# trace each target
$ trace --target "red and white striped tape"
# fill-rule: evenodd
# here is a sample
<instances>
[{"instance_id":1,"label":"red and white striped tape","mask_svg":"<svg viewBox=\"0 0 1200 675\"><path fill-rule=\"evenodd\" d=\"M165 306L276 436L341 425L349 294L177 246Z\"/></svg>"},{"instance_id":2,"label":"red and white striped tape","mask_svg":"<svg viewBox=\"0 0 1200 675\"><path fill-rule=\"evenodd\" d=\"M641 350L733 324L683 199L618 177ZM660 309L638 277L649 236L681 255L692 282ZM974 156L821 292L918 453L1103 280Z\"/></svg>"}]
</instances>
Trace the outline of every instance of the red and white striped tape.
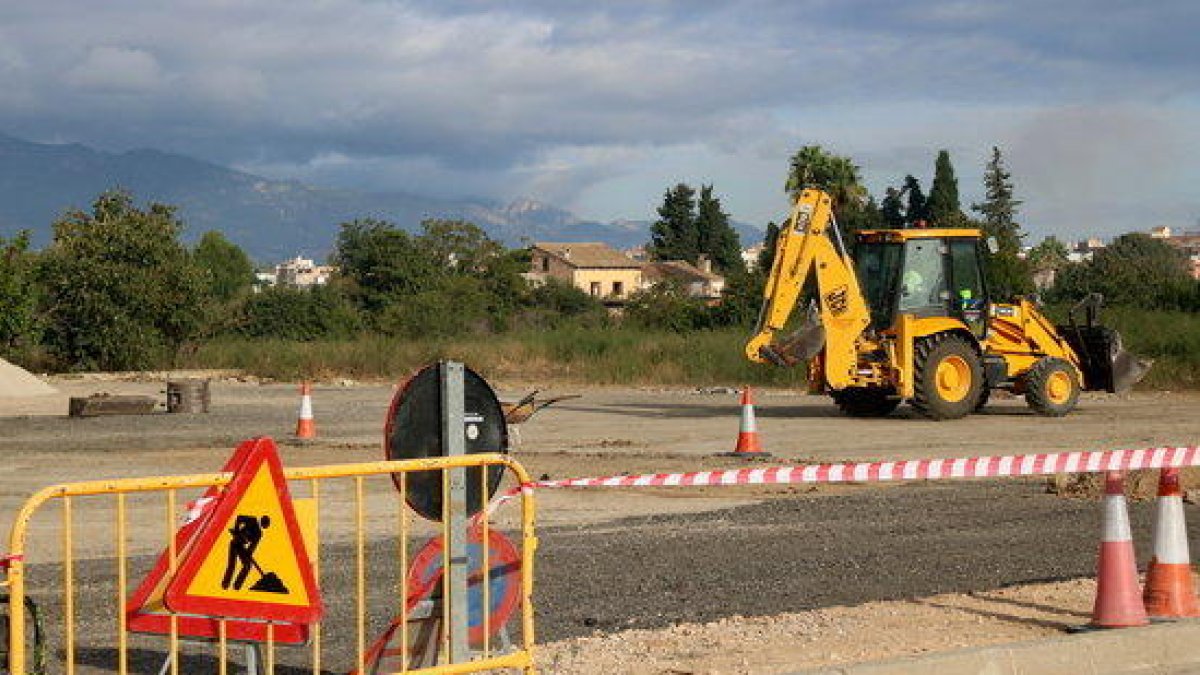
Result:
<instances>
[{"instance_id":1,"label":"red and white striped tape","mask_svg":"<svg viewBox=\"0 0 1200 675\"><path fill-rule=\"evenodd\" d=\"M823 464L673 473L610 476L533 482L513 489L497 497L488 509L489 513L524 490L543 488L662 487L808 484L849 482L882 482L893 481L1012 477L1066 473L1088 473L1200 465L1200 447L1188 446L1089 452L1078 452L940 459Z\"/></svg>"}]
</instances>

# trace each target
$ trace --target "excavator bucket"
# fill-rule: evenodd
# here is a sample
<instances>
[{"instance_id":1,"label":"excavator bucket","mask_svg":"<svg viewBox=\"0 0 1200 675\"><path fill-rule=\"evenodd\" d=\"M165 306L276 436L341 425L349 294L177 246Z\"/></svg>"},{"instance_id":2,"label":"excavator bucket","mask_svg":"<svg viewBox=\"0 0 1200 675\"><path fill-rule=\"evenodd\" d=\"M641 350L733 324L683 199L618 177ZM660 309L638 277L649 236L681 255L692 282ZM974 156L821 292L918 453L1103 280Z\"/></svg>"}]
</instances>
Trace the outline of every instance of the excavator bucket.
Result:
<instances>
[{"instance_id":1,"label":"excavator bucket","mask_svg":"<svg viewBox=\"0 0 1200 675\"><path fill-rule=\"evenodd\" d=\"M782 340L775 350L790 362L803 362L817 355L825 346L825 329L819 322L807 322L796 331Z\"/></svg>"}]
</instances>

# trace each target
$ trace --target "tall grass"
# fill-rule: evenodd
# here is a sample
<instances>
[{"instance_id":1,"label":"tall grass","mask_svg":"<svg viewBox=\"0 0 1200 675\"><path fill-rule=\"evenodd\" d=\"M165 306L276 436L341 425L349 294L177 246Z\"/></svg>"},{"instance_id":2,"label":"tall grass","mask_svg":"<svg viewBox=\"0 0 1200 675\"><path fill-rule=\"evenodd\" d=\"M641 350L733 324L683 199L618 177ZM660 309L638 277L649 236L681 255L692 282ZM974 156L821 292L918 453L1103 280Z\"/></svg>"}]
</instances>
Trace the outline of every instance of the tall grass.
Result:
<instances>
[{"instance_id":1,"label":"tall grass","mask_svg":"<svg viewBox=\"0 0 1200 675\"><path fill-rule=\"evenodd\" d=\"M350 377L360 379L396 378L439 358L462 360L489 378L539 382L546 381L588 384L731 386L748 383L798 387L804 383L804 369L786 369L747 362L741 351L748 334L740 330L704 331L682 334L621 328L603 329L563 328L552 330L413 341L368 334L352 340L312 342L254 339L223 339L204 344L181 365L188 367L237 369L263 377L282 379Z\"/></svg>"},{"instance_id":2,"label":"tall grass","mask_svg":"<svg viewBox=\"0 0 1200 675\"><path fill-rule=\"evenodd\" d=\"M452 339L404 340L368 334L352 340L313 342L255 339L224 339L205 344L182 365L190 367L231 368L274 379L327 378L387 379L400 377L427 363L443 358L462 360L488 377L513 381L595 384L726 386L749 384L798 387L804 384L804 370L749 363L741 351L749 332L737 329L692 332L684 334L628 328L592 329L569 327L552 330L470 335ZM1103 322L1121 331L1127 349L1156 361L1141 387L1153 389L1200 389L1200 314L1113 307L1104 311Z\"/></svg>"},{"instance_id":3,"label":"tall grass","mask_svg":"<svg viewBox=\"0 0 1200 675\"><path fill-rule=\"evenodd\" d=\"M1121 332L1126 349L1140 356L1154 359L1154 364L1140 388L1149 389L1200 389L1200 314L1193 312L1146 310L1125 307L1105 308L1102 314L1102 322Z\"/></svg>"}]
</instances>

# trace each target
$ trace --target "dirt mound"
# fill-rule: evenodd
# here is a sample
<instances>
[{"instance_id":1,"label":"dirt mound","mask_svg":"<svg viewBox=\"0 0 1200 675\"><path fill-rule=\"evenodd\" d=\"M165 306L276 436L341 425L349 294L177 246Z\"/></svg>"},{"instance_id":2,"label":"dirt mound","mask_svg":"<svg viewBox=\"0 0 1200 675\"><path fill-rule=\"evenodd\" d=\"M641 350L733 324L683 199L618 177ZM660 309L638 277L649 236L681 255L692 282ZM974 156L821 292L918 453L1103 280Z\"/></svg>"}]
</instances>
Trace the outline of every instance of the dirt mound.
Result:
<instances>
[{"instance_id":1,"label":"dirt mound","mask_svg":"<svg viewBox=\"0 0 1200 675\"><path fill-rule=\"evenodd\" d=\"M1104 473L1084 473L1080 474L1059 475L1050 477L1047 482L1047 489L1050 493L1073 498L1100 498L1104 492ZM1136 500L1151 499L1156 498L1159 476L1159 470L1136 470L1128 473L1125 482L1125 493L1128 498ZM1184 468L1180 475L1180 483L1187 501L1191 502L1200 499L1200 468Z\"/></svg>"},{"instance_id":2,"label":"dirt mound","mask_svg":"<svg viewBox=\"0 0 1200 675\"><path fill-rule=\"evenodd\" d=\"M0 397L9 398L21 398L52 395L58 393L57 389L44 382L29 372L0 358Z\"/></svg>"}]
</instances>

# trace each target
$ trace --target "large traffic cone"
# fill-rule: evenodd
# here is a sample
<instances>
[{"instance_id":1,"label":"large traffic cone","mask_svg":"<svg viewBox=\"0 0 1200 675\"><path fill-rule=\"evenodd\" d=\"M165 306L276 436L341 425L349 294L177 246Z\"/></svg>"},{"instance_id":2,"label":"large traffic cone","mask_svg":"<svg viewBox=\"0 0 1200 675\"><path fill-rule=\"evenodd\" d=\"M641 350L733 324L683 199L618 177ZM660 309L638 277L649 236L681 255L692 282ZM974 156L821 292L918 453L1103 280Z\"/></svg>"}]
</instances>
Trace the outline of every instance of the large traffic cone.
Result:
<instances>
[{"instance_id":1,"label":"large traffic cone","mask_svg":"<svg viewBox=\"0 0 1200 675\"><path fill-rule=\"evenodd\" d=\"M1156 618L1176 618L1200 616L1192 574L1178 468L1165 468L1161 470L1154 527L1153 556L1148 566L1143 597L1147 614Z\"/></svg>"},{"instance_id":2,"label":"large traffic cone","mask_svg":"<svg viewBox=\"0 0 1200 675\"><path fill-rule=\"evenodd\" d=\"M316 438L316 429L313 414L311 391L311 385L308 381L301 383L301 400L295 434L295 438L302 440L310 440Z\"/></svg>"},{"instance_id":3,"label":"large traffic cone","mask_svg":"<svg viewBox=\"0 0 1200 675\"><path fill-rule=\"evenodd\" d=\"M1123 485L1123 474L1119 472L1107 472L1104 501L1104 519L1097 571L1097 590L1091 626L1098 628L1114 628L1146 625L1148 620L1142 601L1134 550Z\"/></svg>"},{"instance_id":4,"label":"large traffic cone","mask_svg":"<svg viewBox=\"0 0 1200 675\"><path fill-rule=\"evenodd\" d=\"M735 450L731 453L723 453L728 456L751 457L763 457L771 455L763 450L758 435L751 388L747 386L743 390L741 398L741 419L739 433Z\"/></svg>"}]
</instances>

